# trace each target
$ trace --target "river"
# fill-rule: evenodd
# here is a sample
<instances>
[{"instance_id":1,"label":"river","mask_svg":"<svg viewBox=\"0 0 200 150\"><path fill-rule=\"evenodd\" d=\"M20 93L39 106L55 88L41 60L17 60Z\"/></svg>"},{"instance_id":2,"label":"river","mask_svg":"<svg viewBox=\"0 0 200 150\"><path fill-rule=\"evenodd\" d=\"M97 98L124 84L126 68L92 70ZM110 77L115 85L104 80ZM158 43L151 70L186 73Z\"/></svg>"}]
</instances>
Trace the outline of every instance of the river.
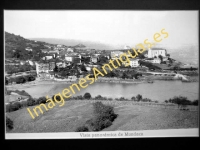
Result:
<instances>
[{"instance_id":1,"label":"river","mask_svg":"<svg viewBox=\"0 0 200 150\"><path fill-rule=\"evenodd\" d=\"M198 99L199 87L199 82L189 82L191 83L183 82L179 81L181 80L171 81L155 80L154 83L131 84L121 83L122 84L114 83L95 83L91 85L84 89L80 89L82 90L75 95L84 95L85 92L89 92L92 96L93 97L99 95L105 96L108 97L117 98L121 97L130 98L137 95L137 94L141 94L144 98L149 98L153 100L158 100L156 101L162 102L165 100L167 100L172 97L181 95L182 96L186 96L189 100L193 100Z\"/></svg>"},{"instance_id":2,"label":"river","mask_svg":"<svg viewBox=\"0 0 200 150\"><path fill-rule=\"evenodd\" d=\"M137 94L141 94L144 98L148 98L162 102L169 99L170 98L181 95L181 96L185 96L190 100L194 100L198 99L199 86L199 82L182 82L179 80L171 80L166 81L162 80L154 80L154 83L141 83L137 84L131 83L133 84L121 83L94 83L90 85L84 89L82 88L81 87L79 92L74 86L76 94L72 96L83 95L87 92L88 92L94 97L98 95L105 96L109 98L119 98L121 97L130 98L137 95ZM50 84L44 84L26 87L20 86L17 87L18 90L24 90L29 93L32 97L38 98L39 97L48 95L51 96L60 92L65 88L70 88L68 87L72 84L65 84L61 82L61 84Z\"/></svg>"}]
</instances>

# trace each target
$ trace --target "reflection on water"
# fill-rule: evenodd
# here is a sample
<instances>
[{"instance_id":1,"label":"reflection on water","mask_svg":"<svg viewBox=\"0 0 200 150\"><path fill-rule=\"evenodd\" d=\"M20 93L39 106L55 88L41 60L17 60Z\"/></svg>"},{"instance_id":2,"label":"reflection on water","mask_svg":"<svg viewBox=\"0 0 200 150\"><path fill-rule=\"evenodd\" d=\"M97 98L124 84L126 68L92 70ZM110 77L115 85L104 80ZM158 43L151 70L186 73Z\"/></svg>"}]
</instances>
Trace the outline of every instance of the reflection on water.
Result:
<instances>
[{"instance_id":1,"label":"reflection on water","mask_svg":"<svg viewBox=\"0 0 200 150\"><path fill-rule=\"evenodd\" d=\"M198 99L198 90L199 92L198 82L184 83L186 82L176 81L163 81L157 80L152 84L148 83L138 84L130 84L102 83L95 83L91 85L88 85L88 87L84 89L82 89L75 95L84 95L85 92L89 92L92 96L93 97L99 95L105 96L108 97L117 98L121 97L130 98L137 95L137 94L141 94L144 98L149 98L153 100L157 100L161 102L175 96L179 96L179 95L188 97L189 100L193 100Z\"/></svg>"}]
</instances>

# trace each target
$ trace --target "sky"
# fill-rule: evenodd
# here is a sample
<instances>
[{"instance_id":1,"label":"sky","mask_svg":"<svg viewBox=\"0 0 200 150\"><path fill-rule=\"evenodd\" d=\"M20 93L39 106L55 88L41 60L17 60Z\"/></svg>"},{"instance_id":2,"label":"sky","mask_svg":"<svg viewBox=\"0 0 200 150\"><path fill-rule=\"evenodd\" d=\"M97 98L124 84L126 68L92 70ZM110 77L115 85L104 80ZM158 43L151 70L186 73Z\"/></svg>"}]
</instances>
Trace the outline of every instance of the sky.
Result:
<instances>
[{"instance_id":1,"label":"sky","mask_svg":"<svg viewBox=\"0 0 200 150\"><path fill-rule=\"evenodd\" d=\"M198 16L198 11L140 11L114 10L110 11L106 10L73 10L59 11L51 10L47 11L13 10L4 10L4 31L18 35L19 35L25 38L52 38L65 39L84 40L104 43L112 45L117 47L127 45L132 47L139 43L143 43L144 39L149 39L150 42L153 41L153 35L158 32L159 33L163 28L167 32L169 36L161 41L158 45L178 46L185 45L198 45L198 35L199 31Z\"/></svg>"}]
</instances>

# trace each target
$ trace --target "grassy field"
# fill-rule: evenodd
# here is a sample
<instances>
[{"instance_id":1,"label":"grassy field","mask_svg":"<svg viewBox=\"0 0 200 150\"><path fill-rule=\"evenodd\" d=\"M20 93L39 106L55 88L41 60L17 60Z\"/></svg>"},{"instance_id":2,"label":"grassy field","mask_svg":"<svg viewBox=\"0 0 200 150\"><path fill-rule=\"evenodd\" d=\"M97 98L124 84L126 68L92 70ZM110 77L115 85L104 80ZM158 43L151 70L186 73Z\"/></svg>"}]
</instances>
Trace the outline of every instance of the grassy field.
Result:
<instances>
[{"instance_id":1,"label":"grassy field","mask_svg":"<svg viewBox=\"0 0 200 150\"><path fill-rule=\"evenodd\" d=\"M114 112L119 115L115 120L111 126L102 131L131 130L148 130L165 129L198 128L198 111L183 111L175 109L167 109L158 107L131 105L131 102L123 102L124 105L118 104L111 101L110 105L114 106ZM92 102L96 101L89 101L85 100L79 101L75 101L66 101L65 105L61 107L57 106L57 105L53 108L43 114L39 114L39 116L33 120L29 114L26 108L21 109L13 112L7 113L7 116L11 118L14 122L14 129L6 132L17 133L27 133L50 132L74 132L76 128L84 124L88 119L92 118L93 113L93 109ZM33 107L28 107L31 109L36 106L31 106ZM105 101L101 101L104 103L109 103Z\"/></svg>"}]
</instances>

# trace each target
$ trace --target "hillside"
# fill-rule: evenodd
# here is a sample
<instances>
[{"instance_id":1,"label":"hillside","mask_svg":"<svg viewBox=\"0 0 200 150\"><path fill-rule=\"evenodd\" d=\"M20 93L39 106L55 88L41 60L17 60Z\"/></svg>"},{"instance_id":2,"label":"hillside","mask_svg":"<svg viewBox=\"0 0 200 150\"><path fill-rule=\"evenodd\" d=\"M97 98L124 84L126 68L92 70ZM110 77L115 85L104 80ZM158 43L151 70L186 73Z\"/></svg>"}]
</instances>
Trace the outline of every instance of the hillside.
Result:
<instances>
[{"instance_id":1,"label":"hillside","mask_svg":"<svg viewBox=\"0 0 200 150\"><path fill-rule=\"evenodd\" d=\"M115 131L120 130L124 131L133 130L152 130L165 129L198 128L198 111L181 111L177 109L166 109L162 107L144 106L133 105L132 102L117 102L101 101L105 104L109 104L114 107L114 111L118 116L110 127L104 129L103 131ZM74 132L76 128L82 125L89 119L93 116L93 108L92 103L96 101L84 100L73 100L71 101L66 101L65 105L61 107L57 105L52 109L47 112L46 111L38 117L33 120L25 108L12 112L8 113L6 115L14 121L14 129L9 132L14 133L30 133L53 132ZM28 107L32 110L35 107L33 106Z\"/></svg>"},{"instance_id":2,"label":"hillside","mask_svg":"<svg viewBox=\"0 0 200 150\"><path fill-rule=\"evenodd\" d=\"M106 50L110 50L115 49L115 48L109 45L103 44L104 43L95 42L87 41L77 40L67 39L63 39L47 38L30 38L33 40L43 41L48 43L55 44L63 44L69 46L87 46L87 48L93 49ZM85 45L83 45L79 43L83 43Z\"/></svg>"},{"instance_id":3,"label":"hillside","mask_svg":"<svg viewBox=\"0 0 200 150\"><path fill-rule=\"evenodd\" d=\"M25 60L33 58L34 56L38 56L39 58L39 55L37 55L41 53L41 49L45 49L47 47L43 46L48 43L32 40L26 39L20 36L21 35L16 35L6 32L5 33L5 57L8 58L16 58L18 59ZM32 49L32 51L30 51L24 50L28 47Z\"/></svg>"}]
</instances>

